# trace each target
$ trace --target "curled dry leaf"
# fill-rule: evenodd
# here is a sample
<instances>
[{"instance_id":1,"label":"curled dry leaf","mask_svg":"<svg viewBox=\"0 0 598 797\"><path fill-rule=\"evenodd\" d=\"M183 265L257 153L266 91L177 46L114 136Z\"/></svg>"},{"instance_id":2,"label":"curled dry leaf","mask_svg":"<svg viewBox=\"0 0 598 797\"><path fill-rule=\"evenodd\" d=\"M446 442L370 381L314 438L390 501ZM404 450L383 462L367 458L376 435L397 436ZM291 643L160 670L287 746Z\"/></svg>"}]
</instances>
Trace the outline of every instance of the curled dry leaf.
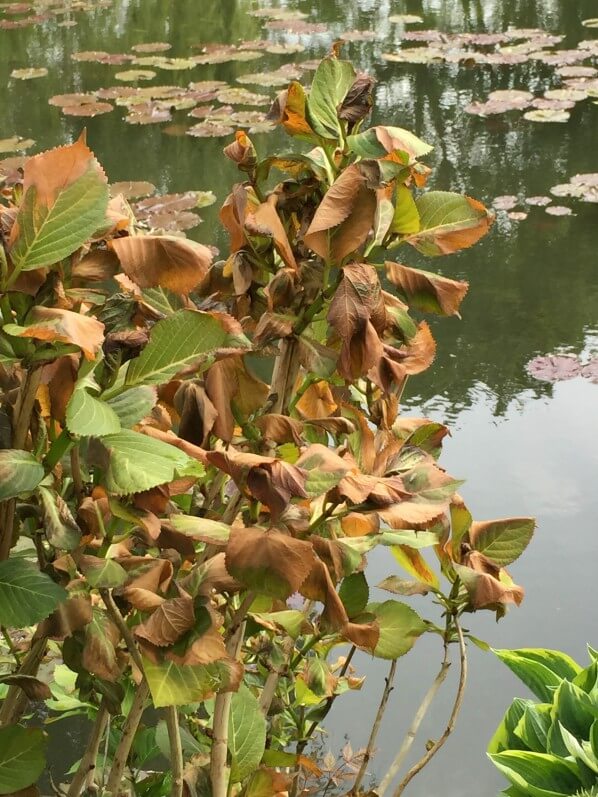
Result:
<instances>
[{"instance_id":1,"label":"curled dry leaf","mask_svg":"<svg viewBox=\"0 0 598 797\"><path fill-rule=\"evenodd\" d=\"M134 629L135 635L142 638L159 647L164 647L172 645L185 633L193 627L195 620L193 599L182 591L179 597L163 601L153 612L150 617Z\"/></svg>"},{"instance_id":2,"label":"curled dry leaf","mask_svg":"<svg viewBox=\"0 0 598 797\"><path fill-rule=\"evenodd\" d=\"M124 273L142 288L163 287L178 293L187 294L197 286L206 275L211 264L213 255L209 248L190 240L168 236L141 235L116 238L108 243L117 256Z\"/></svg>"},{"instance_id":3,"label":"curled dry leaf","mask_svg":"<svg viewBox=\"0 0 598 797\"><path fill-rule=\"evenodd\" d=\"M67 310L38 306L34 306L28 315L26 326L18 326L14 324L5 325L4 329L10 334L18 337L31 338L50 343L61 342L74 345L80 348L88 360L94 360L101 348L104 337L104 325L95 318Z\"/></svg>"},{"instance_id":4,"label":"curled dry leaf","mask_svg":"<svg viewBox=\"0 0 598 797\"><path fill-rule=\"evenodd\" d=\"M402 291L410 305L420 310L437 313L445 316L455 315L459 316L460 305L467 292L469 284L463 281L457 281L429 272L413 268L397 263L387 261L385 265L388 279Z\"/></svg>"}]
</instances>

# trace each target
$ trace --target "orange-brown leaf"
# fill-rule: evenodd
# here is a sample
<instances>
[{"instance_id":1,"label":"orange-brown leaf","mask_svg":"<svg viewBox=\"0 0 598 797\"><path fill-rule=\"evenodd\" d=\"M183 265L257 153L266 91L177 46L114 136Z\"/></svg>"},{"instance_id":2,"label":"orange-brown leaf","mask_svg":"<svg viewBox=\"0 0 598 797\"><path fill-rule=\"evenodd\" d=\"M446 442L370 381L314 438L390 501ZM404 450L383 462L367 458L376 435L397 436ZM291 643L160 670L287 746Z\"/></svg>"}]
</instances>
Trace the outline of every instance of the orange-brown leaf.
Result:
<instances>
[{"instance_id":1,"label":"orange-brown leaf","mask_svg":"<svg viewBox=\"0 0 598 797\"><path fill-rule=\"evenodd\" d=\"M467 282L457 281L429 272L413 268L395 262L386 262L386 270L388 279L400 288L410 305L417 309L447 315L459 315L459 307L469 287Z\"/></svg>"},{"instance_id":2,"label":"orange-brown leaf","mask_svg":"<svg viewBox=\"0 0 598 797\"><path fill-rule=\"evenodd\" d=\"M42 306L34 306L28 315L27 325L12 333L20 337L31 338L48 342L61 342L71 344L80 348L87 359L93 360L101 348L104 337L104 325L95 318L67 310L51 308Z\"/></svg>"}]
</instances>

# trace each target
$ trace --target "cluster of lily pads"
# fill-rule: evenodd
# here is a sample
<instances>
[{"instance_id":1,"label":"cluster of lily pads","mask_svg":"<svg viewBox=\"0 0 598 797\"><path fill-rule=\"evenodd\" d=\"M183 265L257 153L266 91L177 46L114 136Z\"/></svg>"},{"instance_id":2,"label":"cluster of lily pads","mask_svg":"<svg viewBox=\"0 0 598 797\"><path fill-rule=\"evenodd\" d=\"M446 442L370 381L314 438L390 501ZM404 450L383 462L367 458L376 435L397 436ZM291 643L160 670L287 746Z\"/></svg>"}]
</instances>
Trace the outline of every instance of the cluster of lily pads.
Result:
<instances>
[{"instance_id":1,"label":"cluster of lily pads","mask_svg":"<svg viewBox=\"0 0 598 797\"><path fill-rule=\"evenodd\" d=\"M166 233L173 233L191 229L200 224L202 219L195 211L213 204L216 200L215 194L210 191L188 191L180 193L162 194L156 194L156 188L152 183L145 181L126 181L111 184L110 189L111 195L115 197L120 196L129 201L137 222L142 226L154 231L159 230Z\"/></svg>"},{"instance_id":2,"label":"cluster of lily pads","mask_svg":"<svg viewBox=\"0 0 598 797\"><path fill-rule=\"evenodd\" d=\"M553 216L565 216L572 215L573 211L570 207L553 203L553 197L543 195L526 197L522 202L517 195L502 195L494 198L492 204L495 210L504 211L512 221L521 221L527 218L528 212L515 209L523 205L543 207L546 213ZM598 204L598 173L583 173L573 175L568 183L559 184L550 188L550 193L557 198L566 197L573 198L586 203Z\"/></svg>"},{"instance_id":3,"label":"cluster of lily pads","mask_svg":"<svg viewBox=\"0 0 598 797\"><path fill-rule=\"evenodd\" d=\"M577 355L569 354L552 354L533 358L527 365L526 369L530 375L539 380L552 383L570 380L577 377L582 377L593 383L598 385L598 357L594 357L583 363Z\"/></svg>"},{"instance_id":4,"label":"cluster of lily pads","mask_svg":"<svg viewBox=\"0 0 598 797\"><path fill-rule=\"evenodd\" d=\"M0 29L15 29L28 27L54 20L59 27L72 27L77 24L76 19L71 18L73 14L80 12L90 12L111 6L114 0L33 0L33 2L7 2L0 4Z\"/></svg>"}]
</instances>

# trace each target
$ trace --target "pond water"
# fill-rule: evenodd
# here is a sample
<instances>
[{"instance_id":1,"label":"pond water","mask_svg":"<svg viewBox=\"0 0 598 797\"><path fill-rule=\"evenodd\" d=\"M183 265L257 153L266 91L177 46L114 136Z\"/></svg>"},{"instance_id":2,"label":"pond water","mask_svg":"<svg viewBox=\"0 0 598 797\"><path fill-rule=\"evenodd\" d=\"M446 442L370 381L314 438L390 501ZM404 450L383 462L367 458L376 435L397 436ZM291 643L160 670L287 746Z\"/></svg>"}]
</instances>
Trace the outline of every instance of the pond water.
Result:
<instances>
[{"instance_id":1,"label":"pond water","mask_svg":"<svg viewBox=\"0 0 598 797\"><path fill-rule=\"evenodd\" d=\"M112 180L150 180L162 191L213 190L219 202L201 212L205 222L189 233L201 241L224 246L216 211L236 173L220 154L226 139L170 135L195 122L183 109L166 125L127 125L122 107L97 118L65 117L47 101L54 94L92 90L116 84L115 73L134 67L71 60L71 53L92 50L130 54L132 45L163 40L173 45L167 56L186 57L202 45L267 38L274 43L303 45L303 52L278 55L266 53L258 61L197 65L187 71L160 72L151 84L186 85L190 81L220 79L231 83L247 72L261 72L324 55L338 34L353 29L373 31L377 38L348 44L345 53L377 77L377 119L409 128L434 145L432 187L464 191L489 204L497 195L542 196L577 173L598 171L598 107L589 100L576 104L567 123L536 124L516 111L483 118L465 113L464 106L498 89L517 88L538 92L562 85L553 67L533 59L517 65L408 64L384 61L382 53L398 51L402 27L388 20L393 13L420 14L425 22L412 28L457 32L503 32L510 26L541 29L566 36L559 48L575 47L580 39L598 37L598 31L582 27L581 20L597 15L595 0L289 0L287 4L245 0L116 0L91 8L17 29L0 29L0 140L16 134L37 140L33 152L73 139L86 124L89 141ZM478 519L512 515L536 515L539 526L533 544L512 574L528 590L524 604L496 626L491 617L472 617L471 630L499 647L535 646L560 647L583 661L586 642L597 643L596 573L598 565L598 445L598 385L580 378L552 385L531 378L524 367L533 356L560 351L590 356L598 353L598 206L567 198L554 200L573 209L575 216L550 216L540 207L517 207L530 212L527 220L513 221L501 212L491 234L474 249L427 266L471 282L461 319L442 319L435 326L439 344L436 365L409 385L407 411L449 423L452 431L442 462L454 476L468 480L461 491ZM408 791L412 796L492 797L502 782L484 756L485 746L510 699L523 690L491 654L471 650L471 680L457 733ZM439 663L438 644L422 640L415 655L400 664L396 692L384 726L375 770L384 771ZM386 667L362 655L356 665L369 676L364 690L341 699L329 742L336 751L347 734L355 749L365 742ZM326 29L309 35L269 29L248 11L271 5L301 10ZM421 733L433 738L450 709L454 684L450 679ZM22 82L9 76L13 69L47 67L48 76ZM59 725L52 732L57 765L71 757ZM262 152L279 144L278 134L257 134L253 139ZM381 578L389 574L389 566L374 558L370 565ZM271 94L272 88L246 87Z\"/></svg>"}]
</instances>

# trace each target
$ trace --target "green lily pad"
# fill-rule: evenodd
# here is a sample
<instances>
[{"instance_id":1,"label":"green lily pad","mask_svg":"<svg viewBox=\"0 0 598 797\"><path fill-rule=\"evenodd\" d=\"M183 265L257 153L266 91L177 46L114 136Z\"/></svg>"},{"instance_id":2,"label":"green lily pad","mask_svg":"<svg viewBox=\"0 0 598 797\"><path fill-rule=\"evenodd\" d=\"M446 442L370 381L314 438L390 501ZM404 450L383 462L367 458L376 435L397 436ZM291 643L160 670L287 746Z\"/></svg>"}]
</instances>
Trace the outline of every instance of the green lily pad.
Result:
<instances>
[{"instance_id":1,"label":"green lily pad","mask_svg":"<svg viewBox=\"0 0 598 797\"><path fill-rule=\"evenodd\" d=\"M152 42L148 43L142 43L132 46L132 50L137 53L150 53L163 52L171 49L171 44L164 42Z\"/></svg>"},{"instance_id":2,"label":"green lily pad","mask_svg":"<svg viewBox=\"0 0 598 797\"><path fill-rule=\"evenodd\" d=\"M18 136L14 136L0 140L0 154L3 154L15 152L21 152L27 150L35 144L35 140L31 139L23 139Z\"/></svg>"},{"instance_id":3,"label":"green lily pad","mask_svg":"<svg viewBox=\"0 0 598 797\"><path fill-rule=\"evenodd\" d=\"M48 75L48 69L44 67L35 68L14 69L10 74L11 77L16 79L25 80L40 78Z\"/></svg>"},{"instance_id":4,"label":"green lily pad","mask_svg":"<svg viewBox=\"0 0 598 797\"><path fill-rule=\"evenodd\" d=\"M557 123L564 123L568 121L570 117L570 113L565 110L549 110L533 109L535 110L528 111L524 114L524 118L530 121L542 123L556 122Z\"/></svg>"},{"instance_id":5,"label":"green lily pad","mask_svg":"<svg viewBox=\"0 0 598 797\"><path fill-rule=\"evenodd\" d=\"M150 80L156 77L156 72L149 70L138 70L128 70L115 74L115 79L125 82L143 80Z\"/></svg>"}]
</instances>

